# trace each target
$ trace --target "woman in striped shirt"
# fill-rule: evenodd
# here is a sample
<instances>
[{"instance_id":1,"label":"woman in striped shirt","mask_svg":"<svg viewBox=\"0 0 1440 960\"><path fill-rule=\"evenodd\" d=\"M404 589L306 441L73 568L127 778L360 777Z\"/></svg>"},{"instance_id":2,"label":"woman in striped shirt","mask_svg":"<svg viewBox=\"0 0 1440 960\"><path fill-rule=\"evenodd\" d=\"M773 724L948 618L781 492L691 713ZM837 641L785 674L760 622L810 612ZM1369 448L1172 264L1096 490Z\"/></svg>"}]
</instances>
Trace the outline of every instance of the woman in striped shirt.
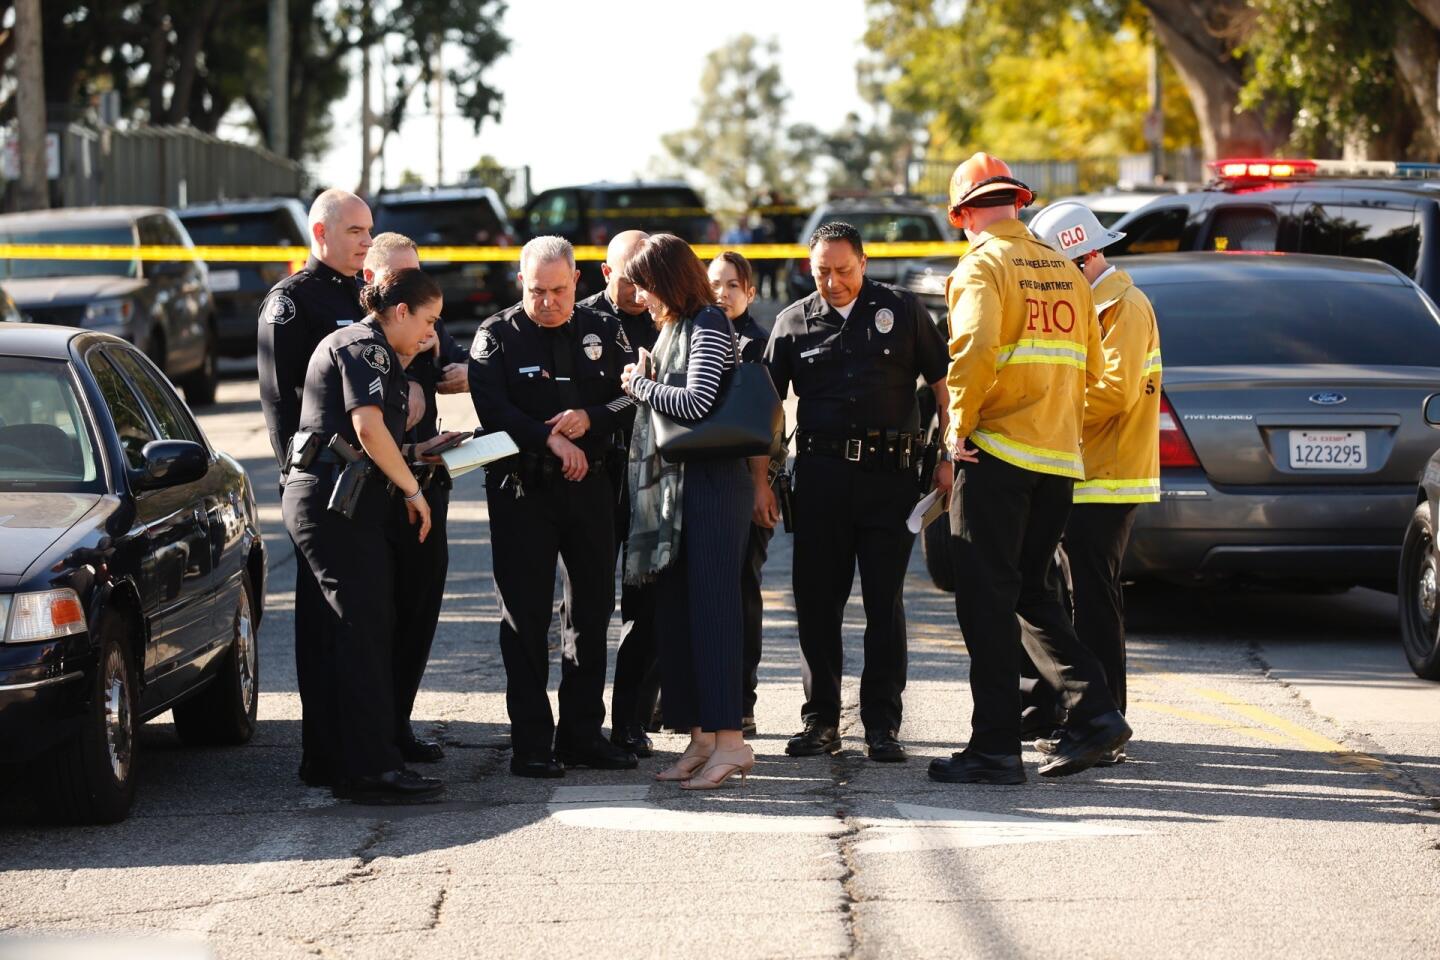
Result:
<instances>
[{"instance_id":1,"label":"woman in striped shirt","mask_svg":"<svg viewBox=\"0 0 1440 960\"><path fill-rule=\"evenodd\" d=\"M705 268L684 241L667 233L648 238L627 266L627 276L662 329L653 360L643 349L623 379L627 391L641 403L631 450L632 523L626 561L626 582L656 581L656 629L661 642L662 704L667 727L690 731L691 742L676 763L656 775L659 780L677 780L684 789L712 789L753 768L754 755L742 736L743 684L740 578L754 497L749 468L743 457L667 464L659 456L649 424L649 408L675 420L702 420L717 404L737 362L734 328L716 303Z\"/></svg>"}]
</instances>

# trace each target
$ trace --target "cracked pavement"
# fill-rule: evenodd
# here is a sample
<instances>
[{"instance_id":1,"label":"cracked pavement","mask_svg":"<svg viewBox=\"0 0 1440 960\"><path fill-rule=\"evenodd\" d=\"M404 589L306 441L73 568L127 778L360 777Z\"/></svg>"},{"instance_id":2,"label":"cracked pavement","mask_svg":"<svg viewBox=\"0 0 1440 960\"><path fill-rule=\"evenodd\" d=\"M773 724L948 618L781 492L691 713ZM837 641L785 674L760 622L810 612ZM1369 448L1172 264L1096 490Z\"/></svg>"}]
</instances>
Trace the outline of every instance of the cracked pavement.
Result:
<instances>
[{"instance_id":1,"label":"cracked pavement","mask_svg":"<svg viewBox=\"0 0 1440 960\"><path fill-rule=\"evenodd\" d=\"M141 956L416 958L476 956L903 957L1241 957L1405 957L1440 956L1440 687L1410 678L1398 646L1393 597L1362 590L1336 596L1190 593L1152 588L1130 594L1132 762L1058 781L1041 781L1027 751L1028 784L1016 787L947 786L926 779L925 763L962 745L968 725L967 661L949 598L929 586L917 546L906 591L912 640L903 737L913 758L902 766L867 762L856 704L862 623L858 589L847 612L846 750L834 758L790 759L782 752L802 700L785 534L771 548L755 771L745 787L688 795L650 777L684 746L680 736L657 736L659 755L634 772L571 771L562 781L518 780L507 775L508 738L483 486L477 474L459 481L450 514L451 571L436 646L415 713L417 729L445 742L446 802L421 808L365 808L337 802L297 781L299 710L291 645L294 560L283 530L253 379L229 379L201 421L212 441L243 459L260 496L271 567L261 634L261 723L253 743L235 749L183 749L164 715L141 736L140 797L128 822L107 828L55 828L10 790L0 826L0 958L36 955L38 937L78 949L84 957ZM445 424L460 429L475 421L466 397L442 399Z\"/></svg>"}]
</instances>

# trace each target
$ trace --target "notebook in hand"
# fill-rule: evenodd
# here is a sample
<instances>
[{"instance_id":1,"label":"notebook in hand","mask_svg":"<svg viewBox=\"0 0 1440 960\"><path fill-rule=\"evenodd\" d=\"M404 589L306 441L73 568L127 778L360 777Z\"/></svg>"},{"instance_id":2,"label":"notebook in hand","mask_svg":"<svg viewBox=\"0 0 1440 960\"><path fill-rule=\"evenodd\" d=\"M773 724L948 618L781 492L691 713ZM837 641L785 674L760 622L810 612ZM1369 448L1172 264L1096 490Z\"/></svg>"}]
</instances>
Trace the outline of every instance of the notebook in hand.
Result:
<instances>
[{"instance_id":1,"label":"notebook in hand","mask_svg":"<svg viewBox=\"0 0 1440 960\"><path fill-rule=\"evenodd\" d=\"M440 454L451 477L457 478L487 464L519 453L518 447L508 433L500 431L469 438L453 448Z\"/></svg>"}]
</instances>

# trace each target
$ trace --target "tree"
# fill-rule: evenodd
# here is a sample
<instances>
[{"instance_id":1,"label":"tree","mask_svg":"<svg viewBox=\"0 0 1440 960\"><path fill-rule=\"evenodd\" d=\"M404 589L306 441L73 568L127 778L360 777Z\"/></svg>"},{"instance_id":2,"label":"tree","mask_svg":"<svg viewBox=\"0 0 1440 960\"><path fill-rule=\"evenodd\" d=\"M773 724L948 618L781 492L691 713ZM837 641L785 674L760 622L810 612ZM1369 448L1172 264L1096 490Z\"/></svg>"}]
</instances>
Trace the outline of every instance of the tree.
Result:
<instances>
[{"instance_id":1,"label":"tree","mask_svg":"<svg viewBox=\"0 0 1440 960\"><path fill-rule=\"evenodd\" d=\"M45 100L65 108L68 119L86 116L98 94L114 90L120 97L123 118L158 124L187 123L212 134L234 107L244 111L260 142L268 144L269 89L266 46L267 0L43 0L42 11L45 42ZM398 129L417 86L432 78L433 51L441 41L462 54L445 71L461 112L477 125L500 114L501 94L484 79L487 68L509 48L498 27L506 5L498 0L289 0L290 70L285 95L289 108L288 155L299 160L324 151L333 121L333 107L350 86L347 56L360 47L377 46L395 61L396 91L383 129ZM15 116L14 84L0 83L0 123ZM7 77L13 75L14 36L0 34L0 61ZM16 0L0 0L1 23Z\"/></svg>"},{"instance_id":2,"label":"tree","mask_svg":"<svg viewBox=\"0 0 1440 960\"><path fill-rule=\"evenodd\" d=\"M880 57L901 69L886 91L891 103L930 118L931 151L959 151L974 144L982 123L992 136L1005 111L991 105L997 91L995 67L1006 92L1028 86L1030 99L1022 105L1007 97L1010 107L1023 107L1033 126L1040 114L1056 115L1052 104L1070 88L1089 83L1094 70L1101 69L1118 98L1124 94L1113 84L1134 73L1136 47L1128 44L1154 31L1189 96L1201 141L1211 155L1239 141L1277 141L1266 119L1254 113L1237 112L1244 66L1226 32L1234 10L1245 0L1030 0L870 0L866 43ZM1122 128L1135 125L1145 110L1132 107L1144 100L1143 82L1129 95L1132 106L1115 112L1110 122ZM1168 97L1164 105L1167 130L1186 130L1190 124L1182 103ZM1062 148L1054 145L1052 155L1069 157L1078 145L1073 140ZM1048 90L1032 81L1049 71ZM1068 111L1060 119L1079 133ZM1051 60L1070 58L1066 68Z\"/></svg>"},{"instance_id":3,"label":"tree","mask_svg":"<svg viewBox=\"0 0 1440 960\"><path fill-rule=\"evenodd\" d=\"M17 204L19 210L43 209L49 206L48 179L46 173L46 115L41 81L43 73L41 21L39 0L19 0L15 22L18 95L17 135L20 165Z\"/></svg>"},{"instance_id":4,"label":"tree","mask_svg":"<svg viewBox=\"0 0 1440 960\"><path fill-rule=\"evenodd\" d=\"M515 171L502 165L492 155L486 154L480 157L467 173L467 179L479 185L494 189L503 202L507 201L515 184Z\"/></svg>"},{"instance_id":5,"label":"tree","mask_svg":"<svg viewBox=\"0 0 1440 960\"><path fill-rule=\"evenodd\" d=\"M782 82L778 46L774 39L763 43L750 35L741 35L708 55L701 79L696 122L690 129L661 136L668 157L682 168L699 174L713 207L731 211L743 211L762 190L794 193L804 181L804 169L796 170L796 161L801 159L788 140L784 124L785 105L789 95Z\"/></svg>"}]
</instances>

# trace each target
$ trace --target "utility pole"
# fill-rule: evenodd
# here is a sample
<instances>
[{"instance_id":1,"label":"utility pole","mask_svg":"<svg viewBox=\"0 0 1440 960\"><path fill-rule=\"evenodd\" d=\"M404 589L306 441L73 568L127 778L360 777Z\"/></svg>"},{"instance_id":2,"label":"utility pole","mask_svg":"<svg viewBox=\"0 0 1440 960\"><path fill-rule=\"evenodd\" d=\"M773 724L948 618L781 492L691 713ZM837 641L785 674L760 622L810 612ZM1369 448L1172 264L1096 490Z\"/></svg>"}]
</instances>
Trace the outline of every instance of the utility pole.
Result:
<instances>
[{"instance_id":1,"label":"utility pole","mask_svg":"<svg viewBox=\"0 0 1440 960\"><path fill-rule=\"evenodd\" d=\"M43 74L43 51L40 0L15 0L17 130L20 175L16 206L20 211L49 208L46 138L46 110Z\"/></svg>"},{"instance_id":2,"label":"utility pole","mask_svg":"<svg viewBox=\"0 0 1440 960\"><path fill-rule=\"evenodd\" d=\"M282 157L290 157L288 108L289 102L289 57L290 45L288 15L288 0L269 0L268 49L269 85L271 97L269 124L269 144L272 152Z\"/></svg>"},{"instance_id":3,"label":"utility pole","mask_svg":"<svg viewBox=\"0 0 1440 960\"><path fill-rule=\"evenodd\" d=\"M437 144L436 167L436 187L444 184L444 118L443 49L443 35L437 39L434 61L434 69L436 100L436 119L437 125L436 136Z\"/></svg>"},{"instance_id":4,"label":"utility pole","mask_svg":"<svg viewBox=\"0 0 1440 960\"><path fill-rule=\"evenodd\" d=\"M360 196L367 199L370 195L371 171L374 159L372 140L373 116L371 106L371 46L367 43L361 47L361 105L360 112L362 167L358 190ZM363 29L368 30L369 15L369 3L364 6Z\"/></svg>"}]
</instances>

